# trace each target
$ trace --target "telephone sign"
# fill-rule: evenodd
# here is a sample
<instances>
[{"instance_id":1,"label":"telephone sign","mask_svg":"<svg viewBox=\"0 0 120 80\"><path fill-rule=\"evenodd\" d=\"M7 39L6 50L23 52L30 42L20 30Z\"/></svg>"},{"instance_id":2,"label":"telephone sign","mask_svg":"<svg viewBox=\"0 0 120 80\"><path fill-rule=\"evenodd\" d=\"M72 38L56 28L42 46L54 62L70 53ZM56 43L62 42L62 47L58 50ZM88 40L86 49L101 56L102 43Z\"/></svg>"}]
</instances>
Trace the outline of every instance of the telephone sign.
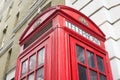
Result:
<instances>
[{"instance_id":1,"label":"telephone sign","mask_svg":"<svg viewBox=\"0 0 120 80\"><path fill-rule=\"evenodd\" d=\"M100 41L88 33L83 30L79 28L73 24L67 21L66 22L66 26L79 34L93 42L97 44L98 45L100 45Z\"/></svg>"}]
</instances>

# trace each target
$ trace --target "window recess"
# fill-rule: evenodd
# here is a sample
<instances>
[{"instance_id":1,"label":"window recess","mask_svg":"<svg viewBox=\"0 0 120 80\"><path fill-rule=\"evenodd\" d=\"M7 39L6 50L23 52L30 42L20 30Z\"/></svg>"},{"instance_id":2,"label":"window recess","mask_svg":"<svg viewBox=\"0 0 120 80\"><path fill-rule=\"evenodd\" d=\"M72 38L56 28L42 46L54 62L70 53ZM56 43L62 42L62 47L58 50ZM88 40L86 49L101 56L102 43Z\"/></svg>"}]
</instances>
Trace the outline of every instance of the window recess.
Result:
<instances>
[{"instance_id":1,"label":"window recess","mask_svg":"<svg viewBox=\"0 0 120 80\"><path fill-rule=\"evenodd\" d=\"M36 33L35 34L34 36L27 41L24 45L24 50L26 48L32 43L36 40L46 32L52 27L52 21L50 22L41 29Z\"/></svg>"}]
</instances>

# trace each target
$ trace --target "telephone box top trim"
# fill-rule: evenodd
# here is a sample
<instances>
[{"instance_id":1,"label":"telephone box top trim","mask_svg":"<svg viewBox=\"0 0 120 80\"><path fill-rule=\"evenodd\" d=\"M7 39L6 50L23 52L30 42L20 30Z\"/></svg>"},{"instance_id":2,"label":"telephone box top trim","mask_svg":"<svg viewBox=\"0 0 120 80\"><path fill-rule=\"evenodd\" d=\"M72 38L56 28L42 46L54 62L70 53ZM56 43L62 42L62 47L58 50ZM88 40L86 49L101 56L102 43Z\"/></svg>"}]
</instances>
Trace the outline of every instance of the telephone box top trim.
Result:
<instances>
[{"instance_id":1,"label":"telephone box top trim","mask_svg":"<svg viewBox=\"0 0 120 80\"><path fill-rule=\"evenodd\" d=\"M57 16L58 14L62 14L62 15L74 18L75 20L81 23L87 27L91 30L96 34L102 38L104 43L105 39L105 37L104 33L100 30L96 24L86 16L79 11L67 6L59 5L56 6L54 6L47 9L34 18L29 24L28 26L23 33L19 40L19 44L22 45L24 44L26 38L30 36L28 35L31 35L33 31L34 32L39 26L40 28L40 25L46 21L51 19L51 21L54 17L51 16ZM73 16L74 15L76 16Z\"/></svg>"}]
</instances>

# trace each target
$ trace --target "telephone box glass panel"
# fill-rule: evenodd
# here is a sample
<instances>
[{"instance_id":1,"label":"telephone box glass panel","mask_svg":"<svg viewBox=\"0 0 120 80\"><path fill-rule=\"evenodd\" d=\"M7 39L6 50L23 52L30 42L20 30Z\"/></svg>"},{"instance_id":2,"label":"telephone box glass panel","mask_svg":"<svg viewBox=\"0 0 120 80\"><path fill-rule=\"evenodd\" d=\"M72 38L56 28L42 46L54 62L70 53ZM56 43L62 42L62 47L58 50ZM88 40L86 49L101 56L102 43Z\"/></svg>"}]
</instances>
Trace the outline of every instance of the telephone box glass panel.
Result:
<instances>
[{"instance_id":1,"label":"telephone box glass panel","mask_svg":"<svg viewBox=\"0 0 120 80\"><path fill-rule=\"evenodd\" d=\"M26 60L22 62L22 69L21 80L26 80L26 79L30 80L34 80L36 76L36 80L44 80L44 62L45 52L45 48L44 47L40 49L41 50L36 51L29 56L28 55L27 59L24 59ZM36 64L37 61L38 64Z\"/></svg>"},{"instance_id":2,"label":"telephone box glass panel","mask_svg":"<svg viewBox=\"0 0 120 80\"><path fill-rule=\"evenodd\" d=\"M82 47L78 46L76 46L77 58L80 62L85 63L85 62L84 49Z\"/></svg>"},{"instance_id":3,"label":"telephone box glass panel","mask_svg":"<svg viewBox=\"0 0 120 80\"><path fill-rule=\"evenodd\" d=\"M90 67L95 68L94 55L92 52L88 51L87 51L88 63Z\"/></svg>"},{"instance_id":4,"label":"telephone box glass panel","mask_svg":"<svg viewBox=\"0 0 120 80\"><path fill-rule=\"evenodd\" d=\"M87 77L86 68L80 65L78 65L79 78L79 80L87 80Z\"/></svg>"},{"instance_id":5,"label":"telephone box glass panel","mask_svg":"<svg viewBox=\"0 0 120 80\"><path fill-rule=\"evenodd\" d=\"M33 73L29 75L28 80L34 80L34 73Z\"/></svg>"},{"instance_id":6,"label":"telephone box glass panel","mask_svg":"<svg viewBox=\"0 0 120 80\"><path fill-rule=\"evenodd\" d=\"M101 57L97 56L98 69L102 72L104 72L104 66L103 59Z\"/></svg>"},{"instance_id":7,"label":"telephone box glass panel","mask_svg":"<svg viewBox=\"0 0 120 80\"><path fill-rule=\"evenodd\" d=\"M78 69L79 80L88 80L88 74L90 76L90 80L99 80L97 79L102 80L106 80L106 74L103 72L105 72L104 67L104 62L103 58L97 55L94 54L97 54L91 51L86 48L82 47L78 45L76 45L76 55L77 59Z\"/></svg>"},{"instance_id":8,"label":"telephone box glass panel","mask_svg":"<svg viewBox=\"0 0 120 80\"><path fill-rule=\"evenodd\" d=\"M100 80L106 80L106 77L104 75L100 75Z\"/></svg>"},{"instance_id":9,"label":"telephone box glass panel","mask_svg":"<svg viewBox=\"0 0 120 80\"><path fill-rule=\"evenodd\" d=\"M44 48L42 48L38 53L38 66L44 63Z\"/></svg>"},{"instance_id":10,"label":"telephone box glass panel","mask_svg":"<svg viewBox=\"0 0 120 80\"><path fill-rule=\"evenodd\" d=\"M30 67L30 71L34 70L36 61L36 55L34 53L34 55L30 57L30 64L29 62Z\"/></svg>"},{"instance_id":11,"label":"telephone box glass panel","mask_svg":"<svg viewBox=\"0 0 120 80\"><path fill-rule=\"evenodd\" d=\"M94 71L90 70L90 80L97 80L97 73Z\"/></svg>"},{"instance_id":12,"label":"telephone box glass panel","mask_svg":"<svg viewBox=\"0 0 120 80\"><path fill-rule=\"evenodd\" d=\"M28 60L27 60L23 62L22 65L22 75L25 75L27 71L28 67Z\"/></svg>"},{"instance_id":13,"label":"telephone box glass panel","mask_svg":"<svg viewBox=\"0 0 120 80\"><path fill-rule=\"evenodd\" d=\"M39 80L43 80L44 78L44 68L39 69L37 71L37 75L36 79Z\"/></svg>"}]
</instances>

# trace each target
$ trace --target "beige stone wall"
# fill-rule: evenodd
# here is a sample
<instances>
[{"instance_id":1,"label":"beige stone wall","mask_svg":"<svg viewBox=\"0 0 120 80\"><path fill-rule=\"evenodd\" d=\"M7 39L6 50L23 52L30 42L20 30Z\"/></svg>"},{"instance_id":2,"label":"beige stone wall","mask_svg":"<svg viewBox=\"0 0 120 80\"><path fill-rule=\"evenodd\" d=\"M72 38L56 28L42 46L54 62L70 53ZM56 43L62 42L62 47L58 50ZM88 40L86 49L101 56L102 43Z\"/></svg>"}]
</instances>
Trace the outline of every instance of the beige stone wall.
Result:
<instances>
[{"instance_id":1,"label":"beige stone wall","mask_svg":"<svg viewBox=\"0 0 120 80\"><path fill-rule=\"evenodd\" d=\"M0 10L0 80L5 80L7 74L11 75L10 74L11 70L15 70L16 62L17 58L20 53L19 39L21 35L24 31L32 19L40 12L39 10L43 8L45 9L50 6L53 6L59 4L64 4L64 0L5 0L7 1L3 0L1 1L4 3L1 3ZM5 29L7 30L5 34L3 32L4 28ZM1 47L2 43L3 44L4 41L4 44L2 48ZM42 4L39 2L42 1Z\"/></svg>"},{"instance_id":2,"label":"beige stone wall","mask_svg":"<svg viewBox=\"0 0 120 80\"><path fill-rule=\"evenodd\" d=\"M8 53L6 52L5 54L0 57L0 80L4 80L5 78L4 74L5 76L5 74L8 62Z\"/></svg>"},{"instance_id":3,"label":"beige stone wall","mask_svg":"<svg viewBox=\"0 0 120 80\"><path fill-rule=\"evenodd\" d=\"M120 14L119 16L120 12L120 0L65 0L66 5L74 8L78 10L87 16L98 25L98 26L103 32L106 36L106 40L107 39L105 43L106 50L108 51L111 65L112 69L113 76L113 80L120 80L120 52L119 54L120 50Z\"/></svg>"},{"instance_id":4,"label":"beige stone wall","mask_svg":"<svg viewBox=\"0 0 120 80\"><path fill-rule=\"evenodd\" d=\"M2 49L0 51L0 80L5 80L5 77L7 76L5 76L7 73L8 72L12 69L15 68L16 62L16 60L18 56L20 51L20 47L18 42L19 42L20 35L22 34L24 30L27 26L28 25L24 25L18 32L14 33L13 31L16 27L17 23L19 23L20 19L21 21L22 19L26 14L29 9L31 4L32 4L34 0L24 0L24 3L23 1L22 3L23 0L11 0L9 4L8 2L8 6L6 6L4 12L1 14L3 18L2 19L0 23L1 30L0 31L1 34L0 35L1 36L0 39L0 46L2 45L3 39L3 35L4 37L4 45ZM7 27L5 26L9 26L7 28L6 34L4 36L3 34L3 30ZM18 21L16 22L17 15L19 11L19 18L17 19ZM12 49L11 53L9 53L9 50ZM26 22L25 24L27 24Z\"/></svg>"},{"instance_id":5,"label":"beige stone wall","mask_svg":"<svg viewBox=\"0 0 120 80\"><path fill-rule=\"evenodd\" d=\"M52 3L53 7L55 5L64 5L65 4L65 0L51 0L53 1Z\"/></svg>"}]
</instances>

